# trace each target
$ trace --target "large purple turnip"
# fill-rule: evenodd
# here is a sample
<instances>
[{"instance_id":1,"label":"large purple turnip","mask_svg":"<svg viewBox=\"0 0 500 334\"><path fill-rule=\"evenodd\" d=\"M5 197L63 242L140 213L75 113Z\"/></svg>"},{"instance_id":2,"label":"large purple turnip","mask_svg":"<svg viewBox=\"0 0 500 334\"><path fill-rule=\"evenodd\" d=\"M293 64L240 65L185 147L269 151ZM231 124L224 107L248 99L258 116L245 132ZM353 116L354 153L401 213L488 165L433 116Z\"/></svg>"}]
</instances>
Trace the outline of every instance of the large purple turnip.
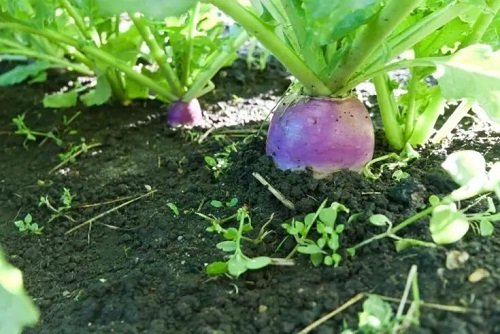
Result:
<instances>
[{"instance_id":1,"label":"large purple turnip","mask_svg":"<svg viewBox=\"0 0 500 334\"><path fill-rule=\"evenodd\" d=\"M321 97L303 97L295 103L275 112L270 125L267 138L266 153L272 157L278 168L285 170L299 170L311 168L316 178L322 178L336 171L344 169L359 171L372 159L374 148L374 131L372 122L364 105L357 98L334 99Z\"/></svg>"},{"instance_id":2,"label":"large purple turnip","mask_svg":"<svg viewBox=\"0 0 500 334\"><path fill-rule=\"evenodd\" d=\"M171 127L183 126L190 127L202 125L204 121L201 108L199 103L197 99L193 99L189 102L181 101L177 101L171 104L168 110L167 117L167 122Z\"/></svg>"}]
</instances>

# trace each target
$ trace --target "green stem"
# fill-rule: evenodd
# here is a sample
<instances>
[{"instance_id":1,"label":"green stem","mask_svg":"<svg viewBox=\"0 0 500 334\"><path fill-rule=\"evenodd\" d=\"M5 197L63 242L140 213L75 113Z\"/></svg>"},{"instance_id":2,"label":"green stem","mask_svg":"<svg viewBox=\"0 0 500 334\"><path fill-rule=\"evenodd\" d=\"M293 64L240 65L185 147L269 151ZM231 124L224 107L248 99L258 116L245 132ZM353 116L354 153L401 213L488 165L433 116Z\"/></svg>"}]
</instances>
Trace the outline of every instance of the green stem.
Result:
<instances>
[{"instance_id":1,"label":"green stem","mask_svg":"<svg viewBox=\"0 0 500 334\"><path fill-rule=\"evenodd\" d=\"M71 4L68 0L60 0L60 2L62 6L74 20L77 27L84 38L90 41L92 40L92 39L88 31L83 19L76 10Z\"/></svg>"},{"instance_id":2,"label":"green stem","mask_svg":"<svg viewBox=\"0 0 500 334\"><path fill-rule=\"evenodd\" d=\"M394 149L399 150L403 149L405 142L402 128L398 121L399 117L398 107L392 92L389 88L389 79L386 73L377 75L372 79L375 86L379 108L383 123L386 138L388 142Z\"/></svg>"},{"instance_id":3,"label":"green stem","mask_svg":"<svg viewBox=\"0 0 500 334\"><path fill-rule=\"evenodd\" d=\"M435 125L438 118L444 111L446 104L446 99L442 96L441 89L436 88L430 92L428 98L429 102L427 106L420 116L417 119L414 125L414 129L408 141L413 145L422 145L427 142L433 131Z\"/></svg>"},{"instance_id":4,"label":"green stem","mask_svg":"<svg viewBox=\"0 0 500 334\"><path fill-rule=\"evenodd\" d=\"M484 34L494 19L500 9L500 0L490 0L489 2L490 10L482 12L474 24L471 32L465 39L462 43L461 48L480 42Z\"/></svg>"},{"instance_id":5,"label":"green stem","mask_svg":"<svg viewBox=\"0 0 500 334\"><path fill-rule=\"evenodd\" d=\"M370 22L365 27L361 32L357 34L350 48L338 63L329 79L329 87L331 91L335 93L341 90L346 84L355 72L359 70L365 62L390 34L419 4L422 0L409 0L405 1L397 0L393 0L387 2L378 15Z\"/></svg>"},{"instance_id":6,"label":"green stem","mask_svg":"<svg viewBox=\"0 0 500 334\"><path fill-rule=\"evenodd\" d=\"M77 49L74 55L78 54L86 58L85 54L89 55L105 63L106 64L116 68L123 72L131 79L140 84L152 89L165 99L169 101L174 101L179 98L168 89L167 89L148 77L133 70L129 65L106 52L94 46L88 45L83 46L76 40L48 29L37 29L17 23L5 22L0 22L0 29L7 28L17 29L29 33L42 36L54 42L64 44L67 46L71 46Z\"/></svg>"},{"instance_id":7,"label":"green stem","mask_svg":"<svg viewBox=\"0 0 500 334\"><path fill-rule=\"evenodd\" d=\"M82 52L91 56L105 63L118 69L124 73L132 80L155 91L159 95L168 101L174 101L179 98L169 90L150 78L137 72L126 63L114 57L106 52L99 49L95 47L89 46L85 46L81 48Z\"/></svg>"},{"instance_id":8,"label":"green stem","mask_svg":"<svg viewBox=\"0 0 500 334\"><path fill-rule=\"evenodd\" d=\"M408 86L408 105L405 117L406 118L404 138L406 142L411 136L413 132L415 123L416 115L416 100L417 86L420 78L416 76L418 75L414 69L411 69L410 72L411 77Z\"/></svg>"},{"instance_id":9,"label":"green stem","mask_svg":"<svg viewBox=\"0 0 500 334\"><path fill-rule=\"evenodd\" d=\"M404 51L409 49L435 31L471 8L471 6L464 4L451 4L427 16L423 19L402 32L388 41L388 48L390 51L389 60L399 55Z\"/></svg>"},{"instance_id":10,"label":"green stem","mask_svg":"<svg viewBox=\"0 0 500 334\"><path fill-rule=\"evenodd\" d=\"M182 77L182 82L185 87L187 87L191 84L190 80L191 72L191 61L193 56L194 44L194 37L196 33L197 29L198 20L199 12L201 4L202 3L198 2L192 11L190 17L188 25L188 37L187 35L188 44L186 56L184 58L184 63Z\"/></svg>"},{"instance_id":11,"label":"green stem","mask_svg":"<svg viewBox=\"0 0 500 334\"><path fill-rule=\"evenodd\" d=\"M194 80L192 85L182 98L185 102L189 101L200 96L206 86L215 75L228 61L244 42L248 40L248 35L243 29L231 42L231 44L220 48L208 57L206 62L208 66L200 71Z\"/></svg>"},{"instance_id":12,"label":"green stem","mask_svg":"<svg viewBox=\"0 0 500 334\"><path fill-rule=\"evenodd\" d=\"M394 237L397 232L403 229L417 221L422 218L432 213L434 206L431 206L420 212L408 218L399 224L394 227L387 230L386 232L378 234L357 244L350 248L355 250L368 244L379 239L390 237Z\"/></svg>"},{"instance_id":13,"label":"green stem","mask_svg":"<svg viewBox=\"0 0 500 334\"><path fill-rule=\"evenodd\" d=\"M28 49L21 45L17 45L17 43L13 43L9 40L7 40L0 38L0 44L8 45L12 49L1 49L1 53L7 53L19 55L23 55L28 57L46 61L50 63L62 66L71 69L84 75L92 76L95 73L83 65L70 62L64 59L57 58L57 57L41 53Z\"/></svg>"},{"instance_id":14,"label":"green stem","mask_svg":"<svg viewBox=\"0 0 500 334\"><path fill-rule=\"evenodd\" d=\"M327 96L331 95L331 91L293 50L283 41L279 38L275 32L258 17L236 1L220 0L204 0L211 3L231 17L247 30L247 31L261 42L297 79L304 87L307 93L312 95Z\"/></svg>"},{"instance_id":15,"label":"green stem","mask_svg":"<svg viewBox=\"0 0 500 334\"><path fill-rule=\"evenodd\" d=\"M359 84L363 82L371 79L378 75L399 69L413 67L434 67L437 61L442 62L445 57L427 57L423 58L420 58L403 60L390 63L385 65L365 74L359 76L348 83L344 88L340 90L341 93L348 92Z\"/></svg>"},{"instance_id":16,"label":"green stem","mask_svg":"<svg viewBox=\"0 0 500 334\"><path fill-rule=\"evenodd\" d=\"M149 48L152 56L158 65L163 74L166 78L172 91L178 97L182 97L184 90L178 77L170 65L167 58L165 53L157 42L153 33L150 29L145 22L144 18L141 17L141 14L132 14L130 16L136 28L146 44Z\"/></svg>"}]
</instances>

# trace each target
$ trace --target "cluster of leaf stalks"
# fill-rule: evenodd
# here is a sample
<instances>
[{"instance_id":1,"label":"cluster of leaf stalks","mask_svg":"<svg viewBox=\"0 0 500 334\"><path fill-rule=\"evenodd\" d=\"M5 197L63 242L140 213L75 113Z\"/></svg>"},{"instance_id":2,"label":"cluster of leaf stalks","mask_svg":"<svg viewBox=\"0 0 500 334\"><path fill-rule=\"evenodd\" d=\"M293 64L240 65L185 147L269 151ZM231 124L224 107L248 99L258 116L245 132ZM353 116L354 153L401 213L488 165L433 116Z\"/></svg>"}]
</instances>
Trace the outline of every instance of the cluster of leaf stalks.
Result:
<instances>
[{"instance_id":1,"label":"cluster of leaf stalks","mask_svg":"<svg viewBox=\"0 0 500 334\"><path fill-rule=\"evenodd\" d=\"M152 15L145 16L132 8L121 8L114 11L108 11L113 6L103 1L92 2L88 1L53 0L37 4L30 1L16 2L0 1L0 54L10 58L21 56L37 62L19 66L12 71L0 77L0 85L14 84L28 78L36 78L36 82L46 79L45 70L52 68L65 68L96 79L86 83L78 82L62 91L45 97L44 106L56 108L75 105L79 96L82 103L88 106L102 104L112 99L126 105L133 100L154 97L166 102L182 100L189 101L209 92L214 87L211 80L221 67L230 65L236 57L236 51L248 38L246 31L236 28L229 31L210 6L198 4L182 15L166 17L166 13L157 12Z\"/></svg>"}]
</instances>

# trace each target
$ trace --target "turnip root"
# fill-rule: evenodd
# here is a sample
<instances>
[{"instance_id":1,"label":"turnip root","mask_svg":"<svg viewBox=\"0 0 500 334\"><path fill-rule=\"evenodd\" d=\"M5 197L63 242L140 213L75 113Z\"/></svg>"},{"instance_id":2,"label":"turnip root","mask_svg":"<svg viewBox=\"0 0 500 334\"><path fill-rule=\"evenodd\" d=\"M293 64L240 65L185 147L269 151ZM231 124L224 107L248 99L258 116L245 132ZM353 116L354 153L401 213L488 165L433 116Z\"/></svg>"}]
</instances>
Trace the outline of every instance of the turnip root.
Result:
<instances>
[{"instance_id":1,"label":"turnip root","mask_svg":"<svg viewBox=\"0 0 500 334\"><path fill-rule=\"evenodd\" d=\"M374 131L372 122L366 109L360 101L353 97L342 99L336 99L320 97L302 97L295 103L275 112L269 128L266 147L266 153L273 158L277 167L283 170L302 170L308 168L312 169L315 178L322 178L336 171L344 169L356 171L361 171L365 164L372 159L374 148Z\"/></svg>"},{"instance_id":2,"label":"turnip root","mask_svg":"<svg viewBox=\"0 0 500 334\"><path fill-rule=\"evenodd\" d=\"M201 125L204 123L201 107L197 99L193 99L189 102L179 101L175 102L169 107L167 115L167 122L170 126L174 127L181 126L191 127Z\"/></svg>"}]
</instances>

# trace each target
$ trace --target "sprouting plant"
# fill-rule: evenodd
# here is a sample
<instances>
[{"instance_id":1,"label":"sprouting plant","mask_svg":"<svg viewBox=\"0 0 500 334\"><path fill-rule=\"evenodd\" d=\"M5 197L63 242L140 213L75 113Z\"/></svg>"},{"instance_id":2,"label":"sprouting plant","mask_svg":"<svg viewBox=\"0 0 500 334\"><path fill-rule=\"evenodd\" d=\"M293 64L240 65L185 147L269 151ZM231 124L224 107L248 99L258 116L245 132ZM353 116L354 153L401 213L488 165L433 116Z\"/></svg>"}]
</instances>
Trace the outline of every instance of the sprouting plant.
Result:
<instances>
[{"instance_id":1,"label":"sprouting plant","mask_svg":"<svg viewBox=\"0 0 500 334\"><path fill-rule=\"evenodd\" d=\"M38 223L33 222L33 218L31 214L29 213L21 220L15 220L14 225L18 228L19 232L32 234L35 235L41 235L44 228L45 227L39 227Z\"/></svg>"},{"instance_id":2,"label":"sprouting plant","mask_svg":"<svg viewBox=\"0 0 500 334\"><path fill-rule=\"evenodd\" d=\"M293 236L297 244L288 257L289 259L296 252L310 255L310 259L313 265L317 266L321 264L338 266L342 258L338 251L340 247L340 236L344 229L344 224L336 224L338 214L342 212L349 213L349 210L344 205L334 202L328 207L325 207L327 200L324 200L316 212L307 214L302 221L293 219L290 224L281 224L289 234ZM316 237L311 237L311 231L314 227L316 233Z\"/></svg>"},{"instance_id":3,"label":"sprouting plant","mask_svg":"<svg viewBox=\"0 0 500 334\"><path fill-rule=\"evenodd\" d=\"M396 249L400 250L412 246L420 246L435 247L435 244L448 244L460 240L471 228L484 236L490 236L494 230L494 223L500 221L500 213L497 213L493 200L489 197L494 193L500 200L500 162L494 163L487 172L485 158L477 151L459 151L451 154L447 157L442 166L459 186L458 188L442 198L432 195L429 199L429 207L406 219L402 222L394 226L388 218L379 214L370 217L370 223L387 228L386 232L374 236L348 249L350 254L354 254L355 250L378 239L389 237L396 240ZM434 243L418 240L398 237L396 233L419 220L430 215L429 229ZM479 212L472 212L470 210L486 200L487 208ZM460 209L462 201L475 199L471 204L462 209Z\"/></svg>"},{"instance_id":4,"label":"sprouting plant","mask_svg":"<svg viewBox=\"0 0 500 334\"><path fill-rule=\"evenodd\" d=\"M64 143L60 138L55 135L53 131L43 132L30 129L26 124L24 120L25 118L25 114L21 114L12 119L12 121L17 128L15 133L26 137L23 143L25 147L28 141L36 141L37 137L41 137L53 140L59 147Z\"/></svg>"},{"instance_id":5,"label":"sprouting plant","mask_svg":"<svg viewBox=\"0 0 500 334\"><path fill-rule=\"evenodd\" d=\"M169 202L166 204L169 209L173 212L174 216L178 217L180 213L178 208L176 204L172 202Z\"/></svg>"},{"instance_id":6,"label":"sprouting plant","mask_svg":"<svg viewBox=\"0 0 500 334\"><path fill-rule=\"evenodd\" d=\"M367 298L363 303L363 310L358 315L358 329L352 329L347 326L340 334L402 334L407 332L411 327L419 324L421 300L417 277L417 267L413 264L408 275L404 292L396 312L394 312L390 304L381 296L373 294L369 294ZM408 301L410 305L405 314L405 307ZM411 291L412 297L411 303L408 300Z\"/></svg>"},{"instance_id":7,"label":"sprouting plant","mask_svg":"<svg viewBox=\"0 0 500 334\"><path fill-rule=\"evenodd\" d=\"M40 207L44 206L52 212L52 214L48 222L49 223L53 221L58 218L63 217L67 219L72 222L76 221L70 216L66 213L72 208L72 202L74 198L69 189L63 187L63 192L59 199L62 206L56 207L51 203L48 195L40 197L39 206Z\"/></svg>"},{"instance_id":8,"label":"sprouting plant","mask_svg":"<svg viewBox=\"0 0 500 334\"><path fill-rule=\"evenodd\" d=\"M69 148L66 152L60 153L58 156L61 161L60 163L49 171L49 174L59 169L69 163L73 163L77 160L75 159L82 154L87 153L91 149L103 145L100 143L96 143L88 144L85 142L85 138L81 138L80 144L71 144Z\"/></svg>"},{"instance_id":9,"label":"sprouting plant","mask_svg":"<svg viewBox=\"0 0 500 334\"><path fill-rule=\"evenodd\" d=\"M212 156L208 156L208 155L204 157L205 163L210 170L212 171L215 178L219 177L228 170L232 163L230 156L232 152L237 152L237 143L232 143L226 146L225 146L222 152L216 153Z\"/></svg>"},{"instance_id":10,"label":"sprouting plant","mask_svg":"<svg viewBox=\"0 0 500 334\"><path fill-rule=\"evenodd\" d=\"M238 222L238 228L229 228L222 231L226 240L217 244L217 248L225 252L230 254L227 261L217 261L209 264L206 269L209 275L229 274L229 275L237 278L248 270L254 270L263 268L271 264L272 261L270 257L265 256L261 256L253 258L249 257L243 253L242 246L242 242L244 234L252 230L251 219L247 208L245 206L238 209L235 217Z\"/></svg>"},{"instance_id":11,"label":"sprouting plant","mask_svg":"<svg viewBox=\"0 0 500 334\"><path fill-rule=\"evenodd\" d=\"M220 208L224 206L224 205L228 208L232 208L236 206L237 205L239 201L237 197L234 197L224 203L218 200L212 200L210 201L210 205L215 208Z\"/></svg>"}]
</instances>

